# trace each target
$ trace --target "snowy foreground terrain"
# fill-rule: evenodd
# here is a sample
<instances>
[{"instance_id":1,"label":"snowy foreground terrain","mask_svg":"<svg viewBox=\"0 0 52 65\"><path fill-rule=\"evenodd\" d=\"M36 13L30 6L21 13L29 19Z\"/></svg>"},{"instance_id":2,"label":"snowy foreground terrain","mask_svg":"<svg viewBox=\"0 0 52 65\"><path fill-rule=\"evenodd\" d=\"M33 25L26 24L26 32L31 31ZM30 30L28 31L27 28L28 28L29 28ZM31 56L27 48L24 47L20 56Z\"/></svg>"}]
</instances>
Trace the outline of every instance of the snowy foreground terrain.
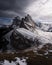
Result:
<instances>
[{"instance_id":1,"label":"snowy foreground terrain","mask_svg":"<svg viewBox=\"0 0 52 65\"><path fill-rule=\"evenodd\" d=\"M27 65L26 60L27 59L23 59L21 60L20 58L16 57L16 61L9 62L8 60L4 60L4 61L3 63L1 60L0 65Z\"/></svg>"}]
</instances>

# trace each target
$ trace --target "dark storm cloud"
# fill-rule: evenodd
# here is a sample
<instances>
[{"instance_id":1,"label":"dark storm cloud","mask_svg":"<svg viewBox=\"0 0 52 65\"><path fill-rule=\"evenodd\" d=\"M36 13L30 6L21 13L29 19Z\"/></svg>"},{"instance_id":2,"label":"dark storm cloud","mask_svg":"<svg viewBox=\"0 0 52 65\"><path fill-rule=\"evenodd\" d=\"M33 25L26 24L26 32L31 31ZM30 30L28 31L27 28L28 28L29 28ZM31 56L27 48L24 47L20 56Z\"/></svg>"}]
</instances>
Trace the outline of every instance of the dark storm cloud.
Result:
<instances>
[{"instance_id":1,"label":"dark storm cloud","mask_svg":"<svg viewBox=\"0 0 52 65\"><path fill-rule=\"evenodd\" d=\"M0 9L2 10L6 10L10 9L14 6L15 0L0 0Z\"/></svg>"},{"instance_id":2,"label":"dark storm cloud","mask_svg":"<svg viewBox=\"0 0 52 65\"><path fill-rule=\"evenodd\" d=\"M30 1L31 0L0 0L0 18L1 16L4 17L2 16L6 17L4 16L9 17L14 17L15 15L19 15L23 16L25 14L24 10L26 6L27 7ZM32 1L33 1L34 0L32 0Z\"/></svg>"}]
</instances>

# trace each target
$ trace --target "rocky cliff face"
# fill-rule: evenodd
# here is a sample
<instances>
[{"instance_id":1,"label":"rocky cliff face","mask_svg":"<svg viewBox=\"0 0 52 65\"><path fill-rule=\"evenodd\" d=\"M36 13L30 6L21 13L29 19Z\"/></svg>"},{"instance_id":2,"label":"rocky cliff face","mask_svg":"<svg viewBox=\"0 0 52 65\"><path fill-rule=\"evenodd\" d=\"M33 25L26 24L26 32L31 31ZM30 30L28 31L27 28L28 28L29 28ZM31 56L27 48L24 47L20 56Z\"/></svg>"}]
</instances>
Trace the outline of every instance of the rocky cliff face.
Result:
<instances>
[{"instance_id":1,"label":"rocky cliff face","mask_svg":"<svg viewBox=\"0 0 52 65\"><path fill-rule=\"evenodd\" d=\"M21 22L21 20L19 16L15 17L13 20L12 27L15 28L19 27Z\"/></svg>"},{"instance_id":2,"label":"rocky cliff face","mask_svg":"<svg viewBox=\"0 0 52 65\"><path fill-rule=\"evenodd\" d=\"M30 15L27 15L27 17L26 15L24 19L23 17L20 25L20 27L22 27L30 30L30 28L35 28L35 23L32 19Z\"/></svg>"},{"instance_id":3,"label":"rocky cliff face","mask_svg":"<svg viewBox=\"0 0 52 65\"><path fill-rule=\"evenodd\" d=\"M34 42L26 38L17 32L17 33L14 31L11 36L10 39L11 37L11 44L13 47L14 48L17 50L21 50L31 47L31 44Z\"/></svg>"}]
</instances>

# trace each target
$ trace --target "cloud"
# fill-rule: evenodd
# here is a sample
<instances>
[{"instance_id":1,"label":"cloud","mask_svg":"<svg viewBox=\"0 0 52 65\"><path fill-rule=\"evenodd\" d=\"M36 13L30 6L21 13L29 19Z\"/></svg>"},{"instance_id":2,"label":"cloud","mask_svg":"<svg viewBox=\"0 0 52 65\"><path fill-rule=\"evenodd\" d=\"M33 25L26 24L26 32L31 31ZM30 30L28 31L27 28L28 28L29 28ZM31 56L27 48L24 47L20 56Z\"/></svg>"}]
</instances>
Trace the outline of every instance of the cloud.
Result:
<instances>
[{"instance_id":1,"label":"cloud","mask_svg":"<svg viewBox=\"0 0 52 65\"><path fill-rule=\"evenodd\" d=\"M29 0L0 0L0 17L4 17L2 16L9 17L15 17L13 16L20 14L18 15L23 16L25 14L24 9L28 6Z\"/></svg>"},{"instance_id":2,"label":"cloud","mask_svg":"<svg viewBox=\"0 0 52 65\"><path fill-rule=\"evenodd\" d=\"M21 16L22 17L26 15L26 14L30 14L31 15L33 19L39 19L37 20L44 19L48 19L52 18L52 0L0 0L0 17L7 17L12 18L16 16Z\"/></svg>"},{"instance_id":3,"label":"cloud","mask_svg":"<svg viewBox=\"0 0 52 65\"><path fill-rule=\"evenodd\" d=\"M52 0L37 0L35 3L35 1L29 4L30 5L26 8L25 12L30 14L33 18L34 19L38 19L45 18L46 16L46 20L48 16L49 20L51 16L52 18Z\"/></svg>"}]
</instances>

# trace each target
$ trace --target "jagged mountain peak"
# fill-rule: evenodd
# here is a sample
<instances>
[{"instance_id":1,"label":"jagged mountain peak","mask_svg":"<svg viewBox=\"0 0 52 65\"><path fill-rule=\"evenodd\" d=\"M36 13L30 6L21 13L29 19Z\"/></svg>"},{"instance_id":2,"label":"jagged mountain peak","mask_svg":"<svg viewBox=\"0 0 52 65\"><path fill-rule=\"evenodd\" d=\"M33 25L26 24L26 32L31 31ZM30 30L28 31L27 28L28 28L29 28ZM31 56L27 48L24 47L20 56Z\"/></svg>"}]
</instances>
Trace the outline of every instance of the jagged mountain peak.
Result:
<instances>
[{"instance_id":1,"label":"jagged mountain peak","mask_svg":"<svg viewBox=\"0 0 52 65\"><path fill-rule=\"evenodd\" d=\"M26 17L25 15L25 18L22 18L22 22L28 27L35 27L36 26L35 23L32 18L28 13Z\"/></svg>"}]
</instances>

